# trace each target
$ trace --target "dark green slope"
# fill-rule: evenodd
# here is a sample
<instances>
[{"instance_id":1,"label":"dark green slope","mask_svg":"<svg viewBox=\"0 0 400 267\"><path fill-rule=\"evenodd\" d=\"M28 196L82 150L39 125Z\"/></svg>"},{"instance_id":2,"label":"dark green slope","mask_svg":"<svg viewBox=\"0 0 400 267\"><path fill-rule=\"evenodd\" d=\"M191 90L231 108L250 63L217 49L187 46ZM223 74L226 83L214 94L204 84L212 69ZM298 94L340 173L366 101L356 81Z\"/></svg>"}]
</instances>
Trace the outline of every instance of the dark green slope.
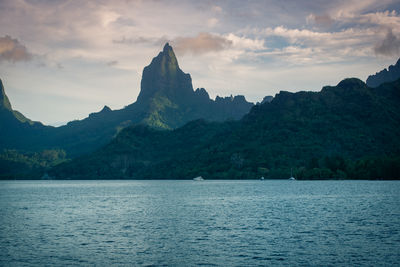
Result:
<instances>
[{"instance_id":1,"label":"dark green slope","mask_svg":"<svg viewBox=\"0 0 400 267\"><path fill-rule=\"evenodd\" d=\"M141 91L136 102L120 110L110 110L107 106L100 112L90 114L88 118L82 120L69 122L67 125L59 127L46 127L39 123L32 122L16 111L13 111L2 86L0 122L0 149L18 149L28 151L39 151L45 149L64 149L70 158L96 149L109 142L119 131L127 126L135 124L143 124L162 129L173 129L193 120L201 118L212 121L222 121L228 119L239 119L250 110L253 104L246 101L243 96L222 98L217 98L216 101L211 100L204 89L193 90L190 75L185 73L180 69L172 47L166 44L162 52L152 60L151 64L144 68L141 84Z\"/></svg>"},{"instance_id":2,"label":"dark green slope","mask_svg":"<svg viewBox=\"0 0 400 267\"><path fill-rule=\"evenodd\" d=\"M121 132L111 143L95 153L58 166L50 173L57 178L85 179L112 178L160 179L167 178L191 178L200 175L206 178L256 178L262 175L269 178L287 178L292 167L299 178L398 178L400 147L400 81L385 84L373 90L357 79L345 79L336 86L324 87L321 92L301 92L295 93L281 92L269 103L255 106L242 120L222 123L209 123L202 120L195 121L173 131L161 131L142 126L129 127Z\"/></svg>"}]
</instances>

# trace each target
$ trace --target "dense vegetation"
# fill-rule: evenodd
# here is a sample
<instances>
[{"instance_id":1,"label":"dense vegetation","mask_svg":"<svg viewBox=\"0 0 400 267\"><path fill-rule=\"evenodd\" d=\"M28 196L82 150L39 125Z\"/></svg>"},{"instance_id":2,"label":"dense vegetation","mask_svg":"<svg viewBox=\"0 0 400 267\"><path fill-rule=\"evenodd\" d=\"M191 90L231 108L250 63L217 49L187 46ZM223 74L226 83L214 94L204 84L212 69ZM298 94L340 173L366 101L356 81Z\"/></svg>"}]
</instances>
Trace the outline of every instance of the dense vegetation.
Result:
<instances>
[{"instance_id":1,"label":"dense vegetation","mask_svg":"<svg viewBox=\"0 0 400 267\"><path fill-rule=\"evenodd\" d=\"M200 175L206 178L232 179L243 178L288 178L291 172L299 179L400 179L400 167L400 80L394 81L400 62L368 78L369 86L357 79L347 79L334 86L324 87L321 92L301 92L295 93L281 92L274 97L267 97L239 121L226 119L240 119L253 105L247 102L243 96L211 99L205 89L193 90L190 76L180 69L172 48L167 43L163 50L143 71L140 94L136 102L120 110L113 111L107 107L83 120L71 122L59 128L45 126L38 122L31 121L12 108L0 79L0 149L4 149L0 156L0 178L40 178L48 171L53 178L69 179L189 179ZM103 147L90 154L82 154Z\"/></svg>"},{"instance_id":2,"label":"dense vegetation","mask_svg":"<svg viewBox=\"0 0 400 267\"><path fill-rule=\"evenodd\" d=\"M46 150L39 152L21 152L14 150L4 150L0 155L0 179L37 179L46 178L46 172L52 167L62 162L66 161L66 153L62 150Z\"/></svg>"},{"instance_id":3,"label":"dense vegetation","mask_svg":"<svg viewBox=\"0 0 400 267\"><path fill-rule=\"evenodd\" d=\"M324 87L321 92L301 92L295 93L281 92L270 102L255 106L242 120L219 123L212 123L201 120L193 121L182 127L172 131L158 130L142 125L132 126L125 129L108 145L96 152L57 166L49 172L54 178L85 179L113 178L154 179L189 179L200 175L206 178L234 179L239 178L289 178L291 168L298 179L400 179L400 80L390 83L386 83L375 89L367 87L365 83L357 79L345 79L336 86Z\"/></svg>"}]
</instances>

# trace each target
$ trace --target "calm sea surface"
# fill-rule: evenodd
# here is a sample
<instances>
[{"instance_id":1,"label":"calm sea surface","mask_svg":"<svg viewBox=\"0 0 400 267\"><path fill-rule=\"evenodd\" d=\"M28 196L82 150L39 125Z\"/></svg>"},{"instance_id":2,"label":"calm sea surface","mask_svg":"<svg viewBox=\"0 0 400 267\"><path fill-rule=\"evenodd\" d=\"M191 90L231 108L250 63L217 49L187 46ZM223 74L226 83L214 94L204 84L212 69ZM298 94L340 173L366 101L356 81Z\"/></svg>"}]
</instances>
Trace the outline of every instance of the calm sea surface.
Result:
<instances>
[{"instance_id":1,"label":"calm sea surface","mask_svg":"<svg viewBox=\"0 0 400 267\"><path fill-rule=\"evenodd\" d=\"M400 182L383 181L152 181L1 181L0 186L0 266L60 266L69 265L168 266L262 266L269 265L323 266L400 265Z\"/></svg>"}]
</instances>

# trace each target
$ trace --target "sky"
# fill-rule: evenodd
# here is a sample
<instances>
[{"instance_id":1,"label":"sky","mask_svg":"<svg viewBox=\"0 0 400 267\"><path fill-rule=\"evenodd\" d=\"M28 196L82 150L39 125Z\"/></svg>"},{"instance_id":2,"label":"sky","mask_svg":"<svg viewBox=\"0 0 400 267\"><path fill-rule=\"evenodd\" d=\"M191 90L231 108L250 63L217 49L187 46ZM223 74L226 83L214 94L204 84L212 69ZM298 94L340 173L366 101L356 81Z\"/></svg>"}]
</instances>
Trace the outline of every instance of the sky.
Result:
<instances>
[{"instance_id":1,"label":"sky","mask_svg":"<svg viewBox=\"0 0 400 267\"><path fill-rule=\"evenodd\" d=\"M203 87L208 91L211 97L243 94L249 101L257 102L267 95L274 95L280 91L319 91L324 85L335 85L344 78L355 77L365 81L368 76L395 63L400 56L400 0L289 0L285 1L253 0L208 1L188 0L112 0L0 0L0 76L14 109L18 110L30 119L53 125L87 117L89 113L100 111L105 104L114 109L119 109L136 101L139 92L142 71L161 50L166 42L170 43L176 53L180 67L185 72L191 74L194 88Z\"/></svg>"}]
</instances>

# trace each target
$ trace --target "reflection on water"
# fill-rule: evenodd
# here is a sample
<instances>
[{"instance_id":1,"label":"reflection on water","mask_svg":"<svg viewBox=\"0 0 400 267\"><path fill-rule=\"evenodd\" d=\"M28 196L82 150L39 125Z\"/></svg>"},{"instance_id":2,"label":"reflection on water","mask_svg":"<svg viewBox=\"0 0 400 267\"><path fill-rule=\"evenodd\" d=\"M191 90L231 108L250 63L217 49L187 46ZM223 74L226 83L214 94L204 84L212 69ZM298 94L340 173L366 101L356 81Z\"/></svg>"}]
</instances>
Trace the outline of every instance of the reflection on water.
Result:
<instances>
[{"instance_id":1,"label":"reflection on water","mask_svg":"<svg viewBox=\"0 0 400 267\"><path fill-rule=\"evenodd\" d=\"M395 265L400 262L400 182L379 181L265 181L27 181L0 181L0 265L111 265L217 265L224 266L291 265Z\"/></svg>"}]
</instances>

